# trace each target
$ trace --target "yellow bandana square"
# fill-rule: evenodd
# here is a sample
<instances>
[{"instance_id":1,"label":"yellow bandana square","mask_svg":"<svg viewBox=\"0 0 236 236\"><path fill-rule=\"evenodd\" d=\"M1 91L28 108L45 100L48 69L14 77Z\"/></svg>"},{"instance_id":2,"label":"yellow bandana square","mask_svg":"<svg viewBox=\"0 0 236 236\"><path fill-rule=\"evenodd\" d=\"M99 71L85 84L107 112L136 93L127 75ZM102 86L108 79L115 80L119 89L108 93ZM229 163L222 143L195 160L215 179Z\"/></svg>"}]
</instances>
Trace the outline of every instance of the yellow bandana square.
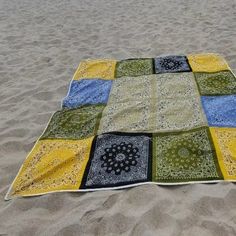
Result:
<instances>
[{"instance_id":1,"label":"yellow bandana square","mask_svg":"<svg viewBox=\"0 0 236 236\"><path fill-rule=\"evenodd\" d=\"M64 190L77 190L80 186L85 168L88 161L93 137L81 140L41 140L37 142L25 161L22 166L13 184L10 192L8 198L12 196L27 196L47 193L50 192Z\"/></svg>"},{"instance_id":2,"label":"yellow bandana square","mask_svg":"<svg viewBox=\"0 0 236 236\"><path fill-rule=\"evenodd\" d=\"M236 180L236 128L222 128L218 127L220 128L210 128L210 130L216 150L216 151L220 166L222 172L225 180Z\"/></svg>"},{"instance_id":3,"label":"yellow bandana square","mask_svg":"<svg viewBox=\"0 0 236 236\"><path fill-rule=\"evenodd\" d=\"M210 53L206 54L192 54L187 56L188 60L193 72L215 72L220 71L229 70L229 67L225 59L220 56L216 54Z\"/></svg>"},{"instance_id":4,"label":"yellow bandana square","mask_svg":"<svg viewBox=\"0 0 236 236\"><path fill-rule=\"evenodd\" d=\"M101 79L105 79L110 80L114 79L116 62L115 60L111 60L105 59L103 60L89 60L83 61L80 63L78 68L73 78L73 80L78 80L83 78L86 79L94 79L92 78Z\"/></svg>"}]
</instances>

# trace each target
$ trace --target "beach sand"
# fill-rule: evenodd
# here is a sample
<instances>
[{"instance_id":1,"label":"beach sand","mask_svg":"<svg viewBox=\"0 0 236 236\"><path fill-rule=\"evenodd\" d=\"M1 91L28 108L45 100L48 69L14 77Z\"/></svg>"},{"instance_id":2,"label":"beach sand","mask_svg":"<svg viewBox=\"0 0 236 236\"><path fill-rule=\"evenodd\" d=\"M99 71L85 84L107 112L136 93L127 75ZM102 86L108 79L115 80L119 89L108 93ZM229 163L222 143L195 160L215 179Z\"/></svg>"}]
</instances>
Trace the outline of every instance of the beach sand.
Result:
<instances>
[{"instance_id":1,"label":"beach sand","mask_svg":"<svg viewBox=\"0 0 236 236\"><path fill-rule=\"evenodd\" d=\"M45 127L51 115L60 108L60 101L66 95L70 81L80 61L86 58L114 58L119 59L135 57L154 57L161 54L184 54L200 52L213 52L222 54L227 60L232 68L236 70L236 1L232 0L195 1L191 0L128 0L124 1L106 0L82 1L62 0L58 1L28 0L0 0L0 144L0 235L145 235L218 236L236 235L236 185L231 183L207 184L198 184L182 186L163 187L154 185L146 185L118 191L104 191L89 193L58 193L35 197L4 201L4 197L26 156Z\"/></svg>"}]
</instances>

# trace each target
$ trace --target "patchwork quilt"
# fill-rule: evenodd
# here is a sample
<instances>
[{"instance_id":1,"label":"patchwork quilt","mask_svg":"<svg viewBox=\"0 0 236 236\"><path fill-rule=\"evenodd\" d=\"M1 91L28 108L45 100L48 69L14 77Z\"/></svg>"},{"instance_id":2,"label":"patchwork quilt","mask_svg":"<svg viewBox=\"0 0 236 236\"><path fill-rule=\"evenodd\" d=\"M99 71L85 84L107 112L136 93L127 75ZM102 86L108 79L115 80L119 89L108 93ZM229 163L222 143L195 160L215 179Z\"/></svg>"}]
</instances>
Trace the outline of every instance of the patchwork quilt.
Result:
<instances>
[{"instance_id":1,"label":"patchwork quilt","mask_svg":"<svg viewBox=\"0 0 236 236\"><path fill-rule=\"evenodd\" d=\"M98 60L87 60L81 62L71 82L67 96L62 100L62 108L51 117L47 127L27 157L4 199L8 200L14 197L40 195L51 192L66 191L87 191L124 188L149 183L168 185L192 183L203 183L236 180L236 78L223 57L216 54L203 54L164 56L153 58L146 58L128 59L119 61L106 59Z\"/></svg>"}]
</instances>

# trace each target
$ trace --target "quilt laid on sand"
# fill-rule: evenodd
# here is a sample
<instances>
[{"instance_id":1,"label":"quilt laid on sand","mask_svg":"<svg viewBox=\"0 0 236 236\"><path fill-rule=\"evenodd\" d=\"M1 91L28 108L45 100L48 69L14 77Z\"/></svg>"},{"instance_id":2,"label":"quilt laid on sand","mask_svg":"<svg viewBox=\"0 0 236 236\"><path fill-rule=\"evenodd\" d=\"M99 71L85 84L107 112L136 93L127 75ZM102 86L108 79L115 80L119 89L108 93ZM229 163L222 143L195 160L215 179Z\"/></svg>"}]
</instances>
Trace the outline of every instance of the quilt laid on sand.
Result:
<instances>
[{"instance_id":1,"label":"quilt laid on sand","mask_svg":"<svg viewBox=\"0 0 236 236\"><path fill-rule=\"evenodd\" d=\"M60 191L85 191L124 188L146 183L166 184L164 185L203 182L236 181L236 78L223 58L216 54L194 54L190 55L165 56L153 58L140 58L117 61L104 59L100 60L87 60L81 62L71 82L67 96L62 100L62 109L54 114L51 118L46 129L35 145L23 164L7 194L6 200L17 196L31 196Z\"/></svg>"}]
</instances>

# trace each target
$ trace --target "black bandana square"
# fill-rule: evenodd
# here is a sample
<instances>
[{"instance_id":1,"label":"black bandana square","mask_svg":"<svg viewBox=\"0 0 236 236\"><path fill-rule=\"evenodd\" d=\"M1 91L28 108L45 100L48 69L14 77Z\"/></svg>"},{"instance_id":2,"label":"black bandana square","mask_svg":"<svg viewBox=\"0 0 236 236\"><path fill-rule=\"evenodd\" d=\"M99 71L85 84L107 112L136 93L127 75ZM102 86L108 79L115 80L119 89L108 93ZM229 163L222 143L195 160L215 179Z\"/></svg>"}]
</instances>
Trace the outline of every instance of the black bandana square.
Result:
<instances>
[{"instance_id":1,"label":"black bandana square","mask_svg":"<svg viewBox=\"0 0 236 236\"><path fill-rule=\"evenodd\" d=\"M90 161L87 166L85 176L82 184L83 188L92 188L111 187L116 186L133 184L139 182L145 182L150 181L151 177L151 136L147 134L143 134L113 133L108 133L97 136L94 141L90 157Z\"/></svg>"},{"instance_id":2,"label":"black bandana square","mask_svg":"<svg viewBox=\"0 0 236 236\"><path fill-rule=\"evenodd\" d=\"M166 57L161 57L155 58L154 62L155 66L155 72L158 73L162 73L181 72L190 72L191 70L191 69L188 63L186 56L164 56Z\"/></svg>"}]
</instances>

